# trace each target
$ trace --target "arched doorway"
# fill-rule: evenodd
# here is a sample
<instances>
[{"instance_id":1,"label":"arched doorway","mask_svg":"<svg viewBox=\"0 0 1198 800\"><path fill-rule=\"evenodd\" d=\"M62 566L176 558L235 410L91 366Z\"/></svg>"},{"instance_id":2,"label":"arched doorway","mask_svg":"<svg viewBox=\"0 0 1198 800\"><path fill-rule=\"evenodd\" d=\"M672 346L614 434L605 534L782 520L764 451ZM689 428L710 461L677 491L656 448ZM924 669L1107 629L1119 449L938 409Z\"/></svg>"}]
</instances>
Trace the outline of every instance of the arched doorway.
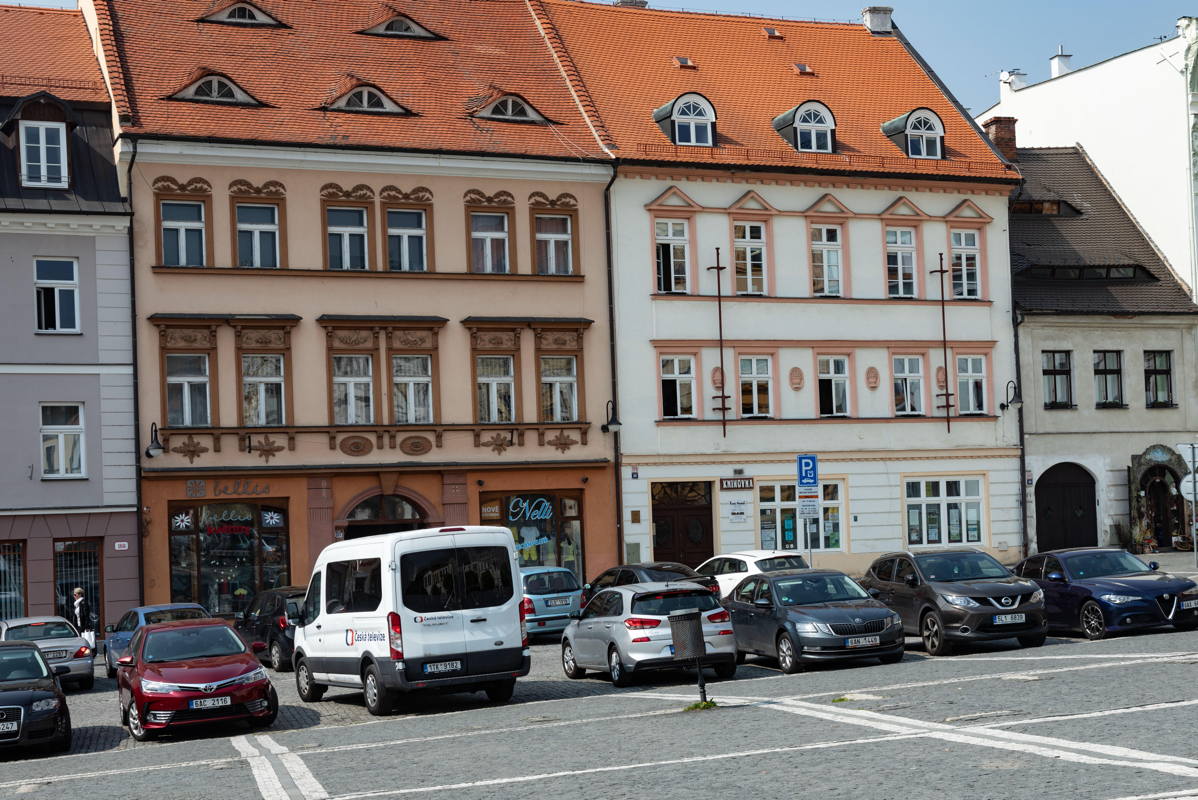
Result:
<instances>
[{"instance_id":1,"label":"arched doorway","mask_svg":"<svg viewBox=\"0 0 1198 800\"><path fill-rule=\"evenodd\" d=\"M1052 467L1039 478L1035 486L1037 552L1069 547L1097 546L1097 523L1095 481L1088 471L1075 463L1062 463Z\"/></svg>"},{"instance_id":2,"label":"arched doorway","mask_svg":"<svg viewBox=\"0 0 1198 800\"><path fill-rule=\"evenodd\" d=\"M345 538L352 539L391 532L411 530L427 527L427 514L411 501L401 495L375 495L362 501L355 506L346 517Z\"/></svg>"},{"instance_id":3,"label":"arched doorway","mask_svg":"<svg viewBox=\"0 0 1198 800\"><path fill-rule=\"evenodd\" d=\"M1140 481L1141 506L1143 515L1143 520L1156 545L1157 549L1173 547L1173 537L1185 532L1185 508L1184 499L1178 491L1178 478L1172 469L1164 465L1156 465L1145 470Z\"/></svg>"}]
</instances>

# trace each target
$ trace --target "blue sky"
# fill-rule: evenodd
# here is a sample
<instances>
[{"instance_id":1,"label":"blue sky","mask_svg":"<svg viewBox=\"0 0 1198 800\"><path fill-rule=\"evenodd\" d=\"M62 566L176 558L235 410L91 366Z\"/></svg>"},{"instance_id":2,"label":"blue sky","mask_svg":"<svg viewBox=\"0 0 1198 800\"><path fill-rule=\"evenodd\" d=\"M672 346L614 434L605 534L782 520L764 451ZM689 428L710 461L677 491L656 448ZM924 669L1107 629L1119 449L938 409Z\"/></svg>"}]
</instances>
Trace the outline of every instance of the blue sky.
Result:
<instances>
[{"instance_id":1,"label":"blue sky","mask_svg":"<svg viewBox=\"0 0 1198 800\"><path fill-rule=\"evenodd\" d=\"M978 114L997 100L997 76L1002 69L1021 68L1033 83L1048 76L1048 59L1061 43L1072 56L1074 66L1086 65L1154 42L1154 37L1173 34L1177 16L1198 14L1198 2L1191 0L1008 0L984 3L977 0L891 0L899 26L963 104ZM858 20L867 0L650 0L651 6L841 21ZM39 4L23 0L22 5L75 6L74 0L45 0Z\"/></svg>"}]
</instances>

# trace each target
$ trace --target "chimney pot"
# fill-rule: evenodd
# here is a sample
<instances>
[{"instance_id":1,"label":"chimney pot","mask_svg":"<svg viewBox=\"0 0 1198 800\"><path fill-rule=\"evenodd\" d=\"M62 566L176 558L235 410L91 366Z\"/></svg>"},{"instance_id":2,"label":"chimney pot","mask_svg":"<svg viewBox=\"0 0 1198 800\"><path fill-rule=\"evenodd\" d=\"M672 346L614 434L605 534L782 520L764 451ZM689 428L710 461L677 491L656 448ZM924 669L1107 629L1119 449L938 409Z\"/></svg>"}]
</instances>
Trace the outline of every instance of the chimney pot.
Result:
<instances>
[{"instance_id":1,"label":"chimney pot","mask_svg":"<svg viewBox=\"0 0 1198 800\"><path fill-rule=\"evenodd\" d=\"M645 8L648 6L648 0L614 0L613 5L620 7Z\"/></svg>"},{"instance_id":2,"label":"chimney pot","mask_svg":"<svg viewBox=\"0 0 1198 800\"><path fill-rule=\"evenodd\" d=\"M863 24L871 34L882 35L892 35L892 20L893 8L886 6L871 6L862 10Z\"/></svg>"},{"instance_id":3,"label":"chimney pot","mask_svg":"<svg viewBox=\"0 0 1198 800\"><path fill-rule=\"evenodd\" d=\"M1063 45L1059 45L1057 53L1050 57L1050 72L1052 79L1068 73L1072 71L1070 60L1072 55L1064 52Z\"/></svg>"},{"instance_id":4,"label":"chimney pot","mask_svg":"<svg viewBox=\"0 0 1198 800\"><path fill-rule=\"evenodd\" d=\"M982 123L984 130L997 148L1008 161L1018 162L1016 131L1017 118L1000 116L990 118Z\"/></svg>"}]
</instances>

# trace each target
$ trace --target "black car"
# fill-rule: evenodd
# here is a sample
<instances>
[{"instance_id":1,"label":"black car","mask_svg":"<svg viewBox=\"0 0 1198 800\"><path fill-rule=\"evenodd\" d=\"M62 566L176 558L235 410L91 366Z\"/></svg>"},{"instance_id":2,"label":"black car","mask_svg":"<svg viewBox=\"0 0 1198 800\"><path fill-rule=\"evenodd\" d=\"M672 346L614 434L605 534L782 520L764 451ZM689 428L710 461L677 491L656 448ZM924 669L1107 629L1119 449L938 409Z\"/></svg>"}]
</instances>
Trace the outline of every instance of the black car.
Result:
<instances>
[{"instance_id":1,"label":"black car","mask_svg":"<svg viewBox=\"0 0 1198 800\"><path fill-rule=\"evenodd\" d=\"M276 671L282 672L291 670L295 627L292 623L299 615L299 609L307 590L302 586L287 586L266 590L255 596L244 612L239 612L234 618L234 628L248 645L254 642L264 642L268 647L259 655Z\"/></svg>"},{"instance_id":2,"label":"black car","mask_svg":"<svg viewBox=\"0 0 1198 800\"><path fill-rule=\"evenodd\" d=\"M740 661L746 652L776 658L782 671L791 674L798 671L804 662L878 658L884 663L894 663L903 659L905 639L900 617L877 600L848 576L838 571L817 569L796 569L748 576L736 586L724 603L731 616Z\"/></svg>"},{"instance_id":3,"label":"black car","mask_svg":"<svg viewBox=\"0 0 1198 800\"><path fill-rule=\"evenodd\" d=\"M661 561L630 565L622 565L610 568L582 587L583 591L580 601L580 607L584 607L597 592L610 587L637 583L666 582L684 580L694 582L706 587L718 595L719 591L718 581L714 577L701 575L693 569L683 564L675 562Z\"/></svg>"},{"instance_id":4,"label":"black car","mask_svg":"<svg viewBox=\"0 0 1198 800\"><path fill-rule=\"evenodd\" d=\"M67 674L69 667L61 665L51 668L35 643L15 642L0 642L0 747L44 745L53 752L64 752L70 749L72 738L72 726L66 699L57 676Z\"/></svg>"},{"instance_id":5,"label":"black car","mask_svg":"<svg viewBox=\"0 0 1198 800\"><path fill-rule=\"evenodd\" d=\"M876 559L860 583L868 590L877 590L877 598L900 615L905 632L920 636L928 653L937 656L950 654L954 642L1017 638L1023 647L1036 647L1045 643L1047 627L1043 592L1034 582L1018 577L991 556L975 548L955 548L928 551L891 553Z\"/></svg>"}]
</instances>

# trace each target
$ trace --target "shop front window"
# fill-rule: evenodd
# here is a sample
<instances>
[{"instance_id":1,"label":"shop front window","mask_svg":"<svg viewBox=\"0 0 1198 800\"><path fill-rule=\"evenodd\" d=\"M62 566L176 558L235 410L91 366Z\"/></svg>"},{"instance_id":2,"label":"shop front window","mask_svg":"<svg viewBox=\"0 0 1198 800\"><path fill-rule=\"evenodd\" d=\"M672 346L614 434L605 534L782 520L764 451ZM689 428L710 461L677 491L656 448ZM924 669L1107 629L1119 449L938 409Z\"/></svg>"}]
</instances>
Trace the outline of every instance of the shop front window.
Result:
<instances>
[{"instance_id":1,"label":"shop front window","mask_svg":"<svg viewBox=\"0 0 1198 800\"><path fill-rule=\"evenodd\" d=\"M554 566L569 568L580 581L585 581L582 558L582 496L580 492L541 492L521 494L483 494L480 499L482 524L502 525L512 530L521 566Z\"/></svg>"},{"instance_id":2,"label":"shop front window","mask_svg":"<svg viewBox=\"0 0 1198 800\"><path fill-rule=\"evenodd\" d=\"M288 516L285 504L229 502L197 505L173 504L170 509L171 602L198 602L212 614L229 614L244 610L253 596L263 590L287 585L290 581L289 560Z\"/></svg>"}]
</instances>

